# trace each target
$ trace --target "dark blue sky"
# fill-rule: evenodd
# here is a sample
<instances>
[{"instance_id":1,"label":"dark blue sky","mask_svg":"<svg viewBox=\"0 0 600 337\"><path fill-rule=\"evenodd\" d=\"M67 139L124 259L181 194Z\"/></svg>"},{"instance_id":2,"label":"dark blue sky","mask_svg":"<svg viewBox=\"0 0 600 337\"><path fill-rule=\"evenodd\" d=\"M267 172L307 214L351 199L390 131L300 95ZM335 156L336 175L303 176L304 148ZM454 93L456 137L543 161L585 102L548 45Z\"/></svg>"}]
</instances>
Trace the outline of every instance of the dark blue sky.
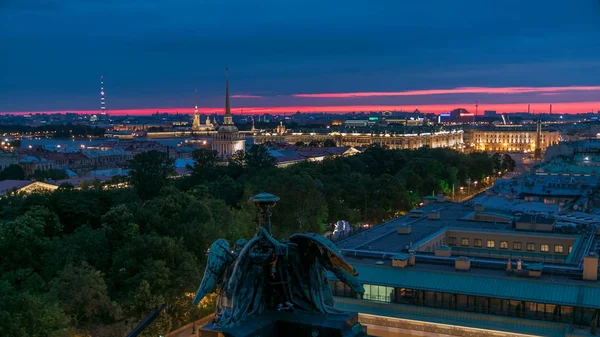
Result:
<instances>
[{"instance_id":1,"label":"dark blue sky","mask_svg":"<svg viewBox=\"0 0 600 337\"><path fill-rule=\"evenodd\" d=\"M266 106L326 104L410 104L419 105L470 102L476 99L505 103L550 99L537 95L492 97L477 95L443 95L336 100L288 97L292 94L312 93L422 90L462 87L571 86L595 86L600 84L600 1L510 0L332 1L314 0L258 1L195 0L0 0L0 111L92 110L99 106L99 75L104 74L107 85L107 104L109 109L183 107L192 105L194 87L199 89L201 106L222 106L223 68L230 67L233 94L260 95L264 98L239 98L233 103L242 106ZM556 95L554 101L600 101L600 91Z\"/></svg>"}]
</instances>

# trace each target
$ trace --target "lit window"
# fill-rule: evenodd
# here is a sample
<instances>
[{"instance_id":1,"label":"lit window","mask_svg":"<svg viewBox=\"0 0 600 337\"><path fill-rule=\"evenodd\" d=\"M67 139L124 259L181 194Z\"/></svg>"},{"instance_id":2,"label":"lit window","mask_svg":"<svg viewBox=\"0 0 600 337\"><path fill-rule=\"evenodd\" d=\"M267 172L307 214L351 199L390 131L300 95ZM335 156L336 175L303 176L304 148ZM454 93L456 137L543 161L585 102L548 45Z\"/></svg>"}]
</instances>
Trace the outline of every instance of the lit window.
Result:
<instances>
[{"instance_id":1,"label":"lit window","mask_svg":"<svg viewBox=\"0 0 600 337\"><path fill-rule=\"evenodd\" d=\"M563 252L564 249L562 245L555 245L554 248L555 253L563 253Z\"/></svg>"},{"instance_id":2,"label":"lit window","mask_svg":"<svg viewBox=\"0 0 600 337\"><path fill-rule=\"evenodd\" d=\"M389 287L365 284L364 286L365 292L362 299L384 302L391 302L394 294L394 287Z\"/></svg>"},{"instance_id":3,"label":"lit window","mask_svg":"<svg viewBox=\"0 0 600 337\"><path fill-rule=\"evenodd\" d=\"M568 253L569 251L569 255L571 253L573 246L569 246Z\"/></svg>"},{"instance_id":4,"label":"lit window","mask_svg":"<svg viewBox=\"0 0 600 337\"><path fill-rule=\"evenodd\" d=\"M521 242L513 242L513 250L521 250Z\"/></svg>"},{"instance_id":5,"label":"lit window","mask_svg":"<svg viewBox=\"0 0 600 337\"><path fill-rule=\"evenodd\" d=\"M487 240L487 248L495 248L495 241L493 240Z\"/></svg>"},{"instance_id":6,"label":"lit window","mask_svg":"<svg viewBox=\"0 0 600 337\"><path fill-rule=\"evenodd\" d=\"M548 252L549 250L549 245L547 244L541 244L540 247L540 251L543 252Z\"/></svg>"},{"instance_id":7,"label":"lit window","mask_svg":"<svg viewBox=\"0 0 600 337\"><path fill-rule=\"evenodd\" d=\"M474 239L474 247L482 247L482 240L480 239Z\"/></svg>"},{"instance_id":8,"label":"lit window","mask_svg":"<svg viewBox=\"0 0 600 337\"><path fill-rule=\"evenodd\" d=\"M461 241L461 246L469 246L469 239L467 238L462 238Z\"/></svg>"},{"instance_id":9,"label":"lit window","mask_svg":"<svg viewBox=\"0 0 600 337\"><path fill-rule=\"evenodd\" d=\"M508 249L508 242L506 241L500 241L500 249Z\"/></svg>"},{"instance_id":10,"label":"lit window","mask_svg":"<svg viewBox=\"0 0 600 337\"><path fill-rule=\"evenodd\" d=\"M456 245L456 237L448 237L448 245Z\"/></svg>"},{"instance_id":11,"label":"lit window","mask_svg":"<svg viewBox=\"0 0 600 337\"><path fill-rule=\"evenodd\" d=\"M533 243L527 243L527 251L535 251L535 244Z\"/></svg>"}]
</instances>

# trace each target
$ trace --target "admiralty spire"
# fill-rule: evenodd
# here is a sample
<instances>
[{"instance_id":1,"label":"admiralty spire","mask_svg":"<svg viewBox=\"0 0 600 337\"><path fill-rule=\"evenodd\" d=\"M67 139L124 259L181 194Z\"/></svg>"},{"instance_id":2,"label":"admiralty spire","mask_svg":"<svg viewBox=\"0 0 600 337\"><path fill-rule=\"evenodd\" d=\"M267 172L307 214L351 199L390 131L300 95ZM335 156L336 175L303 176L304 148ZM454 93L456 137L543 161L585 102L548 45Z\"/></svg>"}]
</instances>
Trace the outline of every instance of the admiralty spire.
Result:
<instances>
[{"instance_id":1,"label":"admiralty spire","mask_svg":"<svg viewBox=\"0 0 600 337\"><path fill-rule=\"evenodd\" d=\"M217 129L217 133L213 134L212 145L212 149L218 152L221 158L224 159L231 157L236 151L244 151L245 147L245 139L233 122L233 118L231 111L229 88L229 82L228 69L225 69L226 75L225 102L225 111L223 124Z\"/></svg>"}]
</instances>

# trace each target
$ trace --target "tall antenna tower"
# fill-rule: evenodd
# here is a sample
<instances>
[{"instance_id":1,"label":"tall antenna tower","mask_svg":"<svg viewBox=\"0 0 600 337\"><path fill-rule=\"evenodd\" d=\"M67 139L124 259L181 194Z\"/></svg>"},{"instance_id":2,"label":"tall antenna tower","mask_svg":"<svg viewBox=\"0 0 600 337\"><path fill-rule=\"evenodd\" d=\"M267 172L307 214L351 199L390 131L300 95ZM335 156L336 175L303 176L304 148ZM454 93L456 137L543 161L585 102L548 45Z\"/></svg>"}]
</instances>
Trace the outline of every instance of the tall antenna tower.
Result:
<instances>
[{"instance_id":1,"label":"tall antenna tower","mask_svg":"<svg viewBox=\"0 0 600 337\"><path fill-rule=\"evenodd\" d=\"M476 111L474 116L473 121L475 123L476 118L478 115L478 107L479 105L477 100L475 106L476 107Z\"/></svg>"},{"instance_id":2,"label":"tall antenna tower","mask_svg":"<svg viewBox=\"0 0 600 337\"><path fill-rule=\"evenodd\" d=\"M104 88L104 83L103 76L102 74L100 78L101 82L101 90L100 94L101 110L101 115L106 115L105 93Z\"/></svg>"}]
</instances>

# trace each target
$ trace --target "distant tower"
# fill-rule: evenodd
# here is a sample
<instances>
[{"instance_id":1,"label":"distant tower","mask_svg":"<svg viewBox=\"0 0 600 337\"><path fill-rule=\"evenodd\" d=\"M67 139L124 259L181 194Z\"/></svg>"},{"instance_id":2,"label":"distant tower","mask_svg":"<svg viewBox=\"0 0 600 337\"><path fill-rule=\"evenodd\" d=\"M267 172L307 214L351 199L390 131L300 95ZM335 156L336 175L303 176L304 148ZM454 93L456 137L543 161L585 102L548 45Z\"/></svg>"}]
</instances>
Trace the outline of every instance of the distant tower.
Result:
<instances>
[{"instance_id":1,"label":"distant tower","mask_svg":"<svg viewBox=\"0 0 600 337\"><path fill-rule=\"evenodd\" d=\"M245 147L245 137L240 133L238 128L234 125L231 111L229 90L228 81L228 72L226 68L226 86L225 109L224 120L222 125L217 128L217 133L212 135L212 149L217 152L222 159L228 158L238 151L244 151Z\"/></svg>"},{"instance_id":2,"label":"distant tower","mask_svg":"<svg viewBox=\"0 0 600 337\"><path fill-rule=\"evenodd\" d=\"M205 124L205 128L207 128L209 130L213 128L215 126L211 123L210 119L210 115L207 115L206 117Z\"/></svg>"},{"instance_id":3,"label":"distant tower","mask_svg":"<svg viewBox=\"0 0 600 337\"><path fill-rule=\"evenodd\" d=\"M197 89L195 89L195 90L195 97L194 114L192 126L192 131L199 131L201 128L200 121L200 117L198 113L197 91Z\"/></svg>"},{"instance_id":4,"label":"distant tower","mask_svg":"<svg viewBox=\"0 0 600 337\"><path fill-rule=\"evenodd\" d=\"M254 132L256 131L255 125L255 121L253 116L252 118L252 124L251 131Z\"/></svg>"},{"instance_id":5,"label":"distant tower","mask_svg":"<svg viewBox=\"0 0 600 337\"><path fill-rule=\"evenodd\" d=\"M101 90L100 95L101 111L101 115L106 115L106 105L105 98L104 83L103 76L102 74L100 78L101 80Z\"/></svg>"},{"instance_id":6,"label":"distant tower","mask_svg":"<svg viewBox=\"0 0 600 337\"><path fill-rule=\"evenodd\" d=\"M552 104L550 104L549 110L549 114L552 115Z\"/></svg>"},{"instance_id":7,"label":"distant tower","mask_svg":"<svg viewBox=\"0 0 600 337\"><path fill-rule=\"evenodd\" d=\"M541 150L541 119L538 119L537 124L536 131L535 148L534 155L534 159L542 159Z\"/></svg>"},{"instance_id":8,"label":"distant tower","mask_svg":"<svg viewBox=\"0 0 600 337\"><path fill-rule=\"evenodd\" d=\"M530 104L528 104L528 106L527 113L530 114Z\"/></svg>"},{"instance_id":9,"label":"distant tower","mask_svg":"<svg viewBox=\"0 0 600 337\"><path fill-rule=\"evenodd\" d=\"M475 106L476 107L476 111L473 119L473 122L475 122L475 120L478 115L478 105L479 107L478 102L477 100Z\"/></svg>"}]
</instances>

